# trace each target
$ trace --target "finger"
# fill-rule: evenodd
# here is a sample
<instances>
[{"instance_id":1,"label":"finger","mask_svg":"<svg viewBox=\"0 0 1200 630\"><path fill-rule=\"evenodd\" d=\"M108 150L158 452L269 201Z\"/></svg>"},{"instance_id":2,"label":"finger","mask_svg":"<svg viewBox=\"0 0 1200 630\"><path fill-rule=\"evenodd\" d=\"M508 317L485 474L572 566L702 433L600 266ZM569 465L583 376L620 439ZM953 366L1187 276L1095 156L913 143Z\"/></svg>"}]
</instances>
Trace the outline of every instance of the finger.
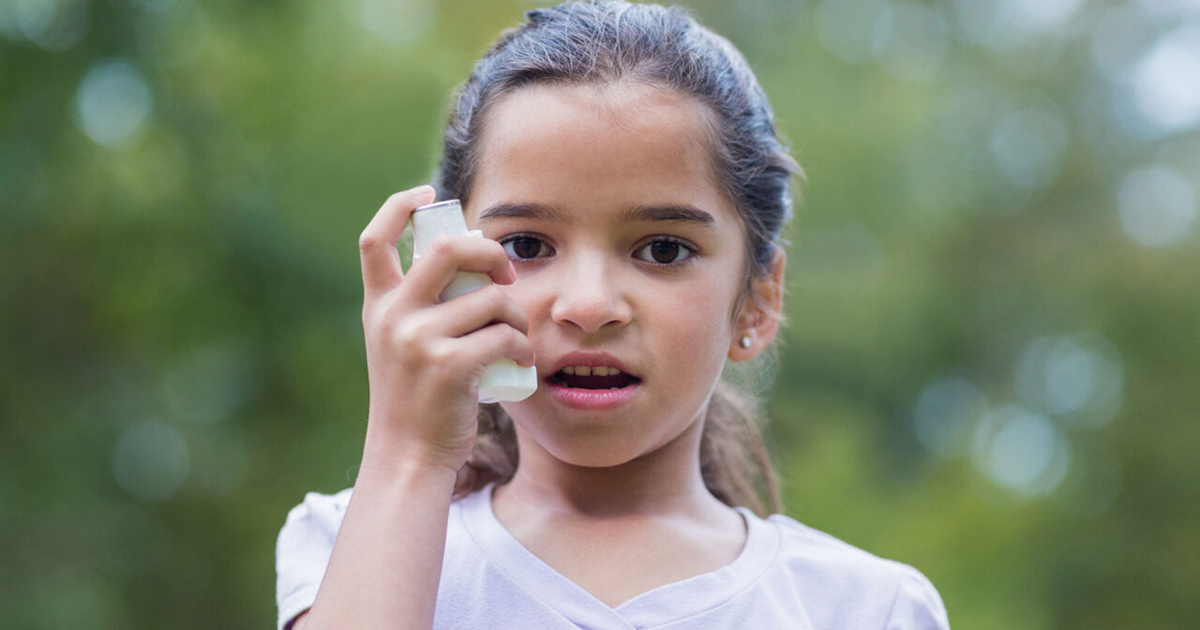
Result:
<instances>
[{"instance_id":1,"label":"finger","mask_svg":"<svg viewBox=\"0 0 1200 630\"><path fill-rule=\"evenodd\" d=\"M507 324L523 334L528 333L528 320L521 308L499 288L493 285L455 298L445 303L422 309L409 316L412 324L420 329L422 336L455 338L463 336L494 323Z\"/></svg>"},{"instance_id":2,"label":"finger","mask_svg":"<svg viewBox=\"0 0 1200 630\"><path fill-rule=\"evenodd\" d=\"M440 236L432 242L423 254L415 262L405 278L408 294L418 299L434 301L459 272L473 272L487 274L495 283L510 284L515 280L515 272L501 244L487 239L467 236Z\"/></svg>"},{"instance_id":3,"label":"finger","mask_svg":"<svg viewBox=\"0 0 1200 630\"><path fill-rule=\"evenodd\" d=\"M394 286L404 277L396 245L415 207L432 202L436 194L432 186L424 185L409 190L393 194L383 204L360 236L359 244L365 293L370 294L382 291Z\"/></svg>"},{"instance_id":4,"label":"finger","mask_svg":"<svg viewBox=\"0 0 1200 630\"><path fill-rule=\"evenodd\" d=\"M533 366L536 359L532 343L526 335L509 325L502 323L495 323L453 340L447 340L456 346L463 360L474 366L485 366L503 358L511 359L523 366Z\"/></svg>"}]
</instances>

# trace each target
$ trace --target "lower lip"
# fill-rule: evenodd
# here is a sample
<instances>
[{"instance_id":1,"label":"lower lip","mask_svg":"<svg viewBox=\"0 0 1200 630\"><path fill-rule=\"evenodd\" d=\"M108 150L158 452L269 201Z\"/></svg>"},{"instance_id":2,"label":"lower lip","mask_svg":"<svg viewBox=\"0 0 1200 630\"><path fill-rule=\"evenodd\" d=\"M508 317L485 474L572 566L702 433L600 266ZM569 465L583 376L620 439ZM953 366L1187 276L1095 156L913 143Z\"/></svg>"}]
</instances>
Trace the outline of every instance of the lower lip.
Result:
<instances>
[{"instance_id":1,"label":"lower lip","mask_svg":"<svg viewBox=\"0 0 1200 630\"><path fill-rule=\"evenodd\" d=\"M584 389L567 387L557 383L546 381L545 385L554 400L565 406L582 410L603 410L612 409L628 403L640 388L640 381L618 389Z\"/></svg>"}]
</instances>

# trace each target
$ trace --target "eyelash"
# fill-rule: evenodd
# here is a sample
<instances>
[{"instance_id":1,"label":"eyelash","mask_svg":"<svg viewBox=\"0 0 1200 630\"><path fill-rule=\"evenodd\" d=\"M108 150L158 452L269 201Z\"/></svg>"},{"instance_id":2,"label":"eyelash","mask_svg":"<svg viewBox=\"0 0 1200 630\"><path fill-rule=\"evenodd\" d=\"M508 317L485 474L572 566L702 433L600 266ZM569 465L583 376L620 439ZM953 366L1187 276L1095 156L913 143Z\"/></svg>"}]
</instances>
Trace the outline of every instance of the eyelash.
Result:
<instances>
[{"instance_id":1,"label":"eyelash","mask_svg":"<svg viewBox=\"0 0 1200 630\"><path fill-rule=\"evenodd\" d=\"M697 255L698 249L688 242L678 238L669 236L657 236L640 244L634 251L634 259L657 267L666 268L673 267L688 263ZM519 233L503 237L498 242L503 246L511 261L531 261L552 256L555 252L553 247L543 239L535 235L526 233ZM657 243L668 243L676 245L686 251L686 255L683 259L664 263L638 256L639 253ZM530 257L517 256L515 251L511 249L513 243L525 239L537 241L539 245L538 255ZM550 251L543 254L544 249Z\"/></svg>"}]
</instances>

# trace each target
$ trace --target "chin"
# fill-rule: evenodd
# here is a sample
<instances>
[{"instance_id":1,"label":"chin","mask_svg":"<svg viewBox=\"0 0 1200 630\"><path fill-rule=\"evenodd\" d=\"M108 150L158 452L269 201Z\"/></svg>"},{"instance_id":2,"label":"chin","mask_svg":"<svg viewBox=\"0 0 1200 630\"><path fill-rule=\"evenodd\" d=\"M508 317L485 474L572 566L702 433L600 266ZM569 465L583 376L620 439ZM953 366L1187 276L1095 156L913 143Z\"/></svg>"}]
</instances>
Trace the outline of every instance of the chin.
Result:
<instances>
[{"instance_id":1,"label":"chin","mask_svg":"<svg viewBox=\"0 0 1200 630\"><path fill-rule=\"evenodd\" d=\"M613 468L626 464L640 456L640 454L630 454L626 452L608 452L597 449L591 449L586 452L573 451L559 452L550 452L554 457L565 464L585 468Z\"/></svg>"},{"instance_id":2,"label":"chin","mask_svg":"<svg viewBox=\"0 0 1200 630\"><path fill-rule=\"evenodd\" d=\"M536 449L560 462L574 466L590 468L608 468L623 465L656 449L645 444L630 440L627 433L611 431L611 427L603 428L595 424L568 429L560 424L549 431L542 427L530 428L518 422L516 428L518 432L522 458L527 457L527 449Z\"/></svg>"},{"instance_id":3,"label":"chin","mask_svg":"<svg viewBox=\"0 0 1200 630\"><path fill-rule=\"evenodd\" d=\"M616 436L596 436L586 439L579 439L575 436L558 440L554 436L547 440L537 440L538 445L551 456L564 463L575 466L591 468L607 468L620 466L636 459L655 449L639 444L632 444L623 439L612 439Z\"/></svg>"},{"instance_id":4,"label":"chin","mask_svg":"<svg viewBox=\"0 0 1200 630\"><path fill-rule=\"evenodd\" d=\"M613 469L647 458L654 459L657 454L664 454L669 446L682 436L656 436L641 435L642 440L630 440L627 435L593 435L584 437L577 434L569 436L561 435L527 435L522 446L535 449L545 456L566 465L591 469ZM526 451L521 449L523 459Z\"/></svg>"}]
</instances>

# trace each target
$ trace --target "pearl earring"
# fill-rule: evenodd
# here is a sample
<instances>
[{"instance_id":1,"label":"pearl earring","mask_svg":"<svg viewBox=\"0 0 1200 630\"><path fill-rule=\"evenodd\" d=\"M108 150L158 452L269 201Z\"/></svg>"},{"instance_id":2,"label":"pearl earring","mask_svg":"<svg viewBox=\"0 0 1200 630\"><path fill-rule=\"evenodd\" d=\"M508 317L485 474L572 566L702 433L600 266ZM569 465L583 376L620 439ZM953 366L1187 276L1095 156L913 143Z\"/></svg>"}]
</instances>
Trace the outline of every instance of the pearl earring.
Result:
<instances>
[{"instance_id":1,"label":"pearl earring","mask_svg":"<svg viewBox=\"0 0 1200 630\"><path fill-rule=\"evenodd\" d=\"M743 335L739 341L741 348L745 349L749 349L752 343L751 337L748 335Z\"/></svg>"}]
</instances>

